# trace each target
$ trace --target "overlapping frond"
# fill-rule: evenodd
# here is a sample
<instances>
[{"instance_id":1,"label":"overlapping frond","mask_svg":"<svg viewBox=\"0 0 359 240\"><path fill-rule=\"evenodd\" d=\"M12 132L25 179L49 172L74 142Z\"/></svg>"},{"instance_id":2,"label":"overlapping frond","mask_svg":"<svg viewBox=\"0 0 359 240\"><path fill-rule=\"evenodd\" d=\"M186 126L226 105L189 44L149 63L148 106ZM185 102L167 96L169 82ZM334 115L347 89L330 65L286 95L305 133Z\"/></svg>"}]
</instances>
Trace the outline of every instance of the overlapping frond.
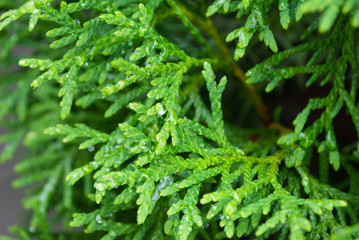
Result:
<instances>
[{"instance_id":1,"label":"overlapping frond","mask_svg":"<svg viewBox=\"0 0 359 240\"><path fill-rule=\"evenodd\" d=\"M14 182L14 187L31 186L23 206L34 211L29 226L12 228L13 233L25 239L36 237L46 239L214 239L234 238L263 239L274 237L281 239L327 239L331 236L338 239L345 235L352 240L358 235L358 171L355 166L359 158L359 144L340 148L332 122L344 108L350 116L359 138L358 85L358 54L357 47L358 5L354 0L328 1L249 0L243 1L217 0L212 3L168 0L120 1L99 0L62 2L41 0L33 0L15 4L0 0L0 8L14 8L0 16L0 34L10 33L9 27L13 25L14 37L0 36L1 51L0 118L4 127L12 130L0 136L0 143L6 144L0 155L0 163L12 159L21 142L28 150L25 158L14 167L21 177ZM289 133L274 123L268 124L269 128L239 129L226 123L222 103L226 85L233 86L232 76L222 76L233 66L236 73L243 71L233 62L230 67L215 51L216 46L225 51L219 35L209 17L217 13L227 15L235 12L237 18L248 16L243 26L227 34L227 42L237 40L234 60L243 57L250 40L258 31L259 37L275 54L247 71L248 83L268 82L266 90L271 92L282 80L291 79L300 74L307 74L306 87L317 84L331 89L326 97L311 99L294 121L294 130ZM279 23L286 31L294 19L299 21L304 13L323 12L304 34L303 40L317 29L328 34L327 38L313 42L306 42L280 52L269 17L273 12L279 16ZM329 164L336 170L344 170L349 179L335 189L330 179ZM310 57L305 66L287 66L286 59L304 53ZM27 56L13 57L12 50L21 43L32 49ZM319 181L310 168L315 161L319 162ZM310 123L309 117L315 110L321 110L320 117ZM30 34L21 30L25 14ZM12 71L15 62L30 69ZM170 28L180 36L167 36L163 33ZM63 219L65 227L59 231L53 229ZM72 231L70 227L84 227L84 233ZM253 85L246 85L246 90L255 91ZM200 47L201 53L187 50ZM190 6L200 7L191 11Z\"/></svg>"}]
</instances>

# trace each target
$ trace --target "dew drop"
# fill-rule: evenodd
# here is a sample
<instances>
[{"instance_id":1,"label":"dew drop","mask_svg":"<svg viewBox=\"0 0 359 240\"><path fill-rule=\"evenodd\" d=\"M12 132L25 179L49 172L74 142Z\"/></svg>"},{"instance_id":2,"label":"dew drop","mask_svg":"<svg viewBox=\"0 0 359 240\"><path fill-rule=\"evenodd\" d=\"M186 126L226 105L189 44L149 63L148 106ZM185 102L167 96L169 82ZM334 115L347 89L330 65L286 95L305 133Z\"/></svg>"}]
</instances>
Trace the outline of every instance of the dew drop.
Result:
<instances>
[{"instance_id":1,"label":"dew drop","mask_svg":"<svg viewBox=\"0 0 359 240\"><path fill-rule=\"evenodd\" d=\"M159 115L163 115L167 112L166 111L163 106L162 104L157 104L156 106L156 110Z\"/></svg>"},{"instance_id":2,"label":"dew drop","mask_svg":"<svg viewBox=\"0 0 359 240\"><path fill-rule=\"evenodd\" d=\"M102 223L103 221L100 215L96 215L95 219L97 223Z\"/></svg>"},{"instance_id":3,"label":"dew drop","mask_svg":"<svg viewBox=\"0 0 359 240\"><path fill-rule=\"evenodd\" d=\"M23 59L22 59L19 61L19 65L24 66L26 63L27 62Z\"/></svg>"},{"instance_id":4,"label":"dew drop","mask_svg":"<svg viewBox=\"0 0 359 240\"><path fill-rule=\"evenodd\" d=\"M95 146L90 146L89 148L88 146L88 151L91 152L93 152L95 148L93 147Z\"/></svg>"},{"instance_id":5,"label":"dew drop","mask_svg":"<svg viewBox=\"0 0 359 240\"><path fill-rule=\"evenodd\" d=\"M104 184L100 183L97 183L95 187L98 191L103 191L104 189Z\"/></svg>"}]
</instances>

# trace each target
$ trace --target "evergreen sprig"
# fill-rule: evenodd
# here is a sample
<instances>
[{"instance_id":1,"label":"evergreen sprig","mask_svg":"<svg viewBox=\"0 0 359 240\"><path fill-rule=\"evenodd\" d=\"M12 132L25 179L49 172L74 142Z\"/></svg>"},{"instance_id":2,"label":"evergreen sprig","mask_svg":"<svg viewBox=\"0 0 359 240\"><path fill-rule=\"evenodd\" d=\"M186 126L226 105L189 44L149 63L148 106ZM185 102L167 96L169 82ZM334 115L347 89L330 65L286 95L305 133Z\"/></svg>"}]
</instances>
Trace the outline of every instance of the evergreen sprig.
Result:
<instances>
[{"instance_id":1,"label":"evergreen sprig","mask_svg":"<svg viewBox=\"0 0 359 240\"><path fill-rule=\"evenodd\" d=\"M19 145L25 146L27 152L15 168L20 177L13 182L14 187L29 187L23 206L33 211L28 225L11 227L10 231L21 239L222 239L226 238L265 239L357 239L359 232L358 168L359 148L358 139L342 147L333 123L344 110L351 117L356 133L359 138L358 67L357 27L359 23L359 5L355 0L327 1L250 0L182 1L172 0L114 1L98 0L63 1L35 0L10 2L0 0L0 9L5 10L0 17L0 43L3 47L0 53L0 120L7 133L0 136L4 147L0 155L0 163L12 159ZM325 97L311 98L293 122L293 131L281 125L278 117L273 119L253 84L267 83L266 92L274 91L284 80L291 81L304 74L306 88L316 85L330 89ZM245 75L237 62L252 54L250 42L257 32L259 39L274 52L260 63L243 65L249 69ZM242 89L240 117L256 123L236 126L226 119L226 98L238 87ZM287 37L276 29L277 24L290 33L292 24L308 27L301 35L296 32L296 47L291 43L284 46L277 39ZM227 34L226 42L237 41L232 60L230 47L220 38ZM30 52L19 56L13 53L22 46ZM288 60L299 55L306 56L304 63ZM317 119L310 118L314 111L321 111ZM334 180L338 170L345 179ZM59 231L54 230L60 221L64 227ZM13 67L17 63L32 70ZM245 16L244 26L232 30L240 24ZM72 227L82 227L83 231L75 231ZM258 114L247 112L254 107ZM306 14L316 12L323 14L311 16ZM327 35L315 35L316 30ZM313 171L318 164L319 174Z\"/></svg>"}]
</instances>

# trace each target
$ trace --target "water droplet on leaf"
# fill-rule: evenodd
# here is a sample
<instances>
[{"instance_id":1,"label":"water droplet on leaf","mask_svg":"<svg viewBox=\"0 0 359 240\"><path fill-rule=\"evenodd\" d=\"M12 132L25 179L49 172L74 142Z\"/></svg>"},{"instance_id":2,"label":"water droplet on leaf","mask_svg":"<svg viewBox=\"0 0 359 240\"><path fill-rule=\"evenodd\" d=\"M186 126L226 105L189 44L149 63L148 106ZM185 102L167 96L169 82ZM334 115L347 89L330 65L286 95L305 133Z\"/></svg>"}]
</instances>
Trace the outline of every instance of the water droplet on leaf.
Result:
<instances>
[{"instance_id":1,"label":"water droplet on leaf","mask_svg":"<svg viewBox=\"0 0 359 240\"><path fill-rule=\"evenodd\" d=\"M101 216L100 215L96 215L95 219L97 223L102 223L103 221Z\"/></svg>"}]
</instances>

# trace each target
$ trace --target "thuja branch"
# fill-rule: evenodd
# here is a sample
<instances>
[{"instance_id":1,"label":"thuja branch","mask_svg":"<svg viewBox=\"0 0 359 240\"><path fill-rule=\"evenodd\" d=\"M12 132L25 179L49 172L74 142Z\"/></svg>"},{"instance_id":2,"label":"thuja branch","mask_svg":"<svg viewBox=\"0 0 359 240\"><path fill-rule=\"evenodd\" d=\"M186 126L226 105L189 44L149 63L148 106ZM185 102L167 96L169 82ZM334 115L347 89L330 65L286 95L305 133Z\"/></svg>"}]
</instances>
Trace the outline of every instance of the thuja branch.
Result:
<instances>
[{"instance_id":1,"label":"thuja branch","mask_svg":"<svg viewBox=\"0 0 359 240\"><path fill-rule=\"evenodd\" d=\"M284 157L284 153L281 151L279 151L274 154L269 156L263 157L257 157L240 155L240 154L232 156L213 156L212 158L213 162L228 162L232 163L237 162L243 162L260 163L271 164L275 164L278 166L282 161Z\"/></svg>"},{"instance_id":2,"label":"thuja branch","mask_svg":"<svg viewBox=\"0 0 359 240\"><path fill-rule=\"evenodd\" d=\"M4 73L0 78L0 125L10 130L8 134L0 136L0 144L6 144L0 155L0 162L13 158L19 144L24 143L30 156L17 164L15 169L21 177L14 182L15 187L32 186L23 205L33 211L29 224L10 231L20 239L126 239L208 239L215 238L254 239L288 239L292 240L342 238L355 239L359 237L357 164L359 156L357 139L341 141L332 123L343 110L352 117L353 131L358 135L359 109L357 102L359 53L356 39L359 23L359 2L354 0L326 1L325 7L320 0L289 1L171 0L112 1L102 0L82 1L25 0L0 6L0 11L24 2L23 6L3 13L0 17L0 43L4 50L0 55L0 68L13 64L12 48L25 44L36 50L20 61L20 65L41 70ZM307 105L294 121L293 132L274 121L254 84L266 81L268 91L275 89L280 81L295 79L298 74L312 76L306 82L307 87L315 83L330 90L327 97L310 99ZM220 72L230 75L243 92L243 104L239 114L242 121L247 119L247 106L254 106L267 128L239 128L227 124L223 118L222 98L227 82L226 75L217 80L212 65ZM296 28L289 41L294 44L301 40L303 44L278 51L276 20L286 31L294 19L313 11L323 12L307 31L309 39L300 39ZM275 53L246 72L232 58L232 50L225 41L239 41L233 58L250 57L253 51L246 51L255 35ZM237 25L239 16L246 18L245 24L228 34L226 40L221 38L228 28L216 27L209 17L217 13L227 14L225 20L230 26ZM62 231L52 232L60 219L66 227L84 227L84 233ZM289 56L304 53L308 62L304 65L290 65ZM23 35L24 23L14 21L29 14L29 28L34 34ZM318 30L327 32L323 41L312 42L318 24ZM227 99L236 100L236 88L225 94ZM179 31L178 38L170 42L164 37ZM50 43L51 51L36 46ZM320 118L314 119L313 111L321 111ZM30 91L30 82L39 89ZM319 179L310 173L319 171ZM172 17L180 18L181 22L173 21ZM46 36L51 39L43 40L38 36ZM304 88L298 88L305 96ZM308 26L306 21L300 27Z\"/></svg>"},{"instance_id":3,"label":"thuja branch","mask_svg":"<svg viewBox=\"0 0 359 240\"><path fill-rule=\"evenodd\" d=\"M228 60L234 75L240 82L244 87L246 91L244 91L245 93L253 103L256 110L259 115L264 123L265 125L269 124L272 120L272 118L267 107L263 102L260 96L256 91L254 86L250 84L246 83L247 79L244 72L240 67L233 59L231 54L228 48L220 36L217 29L210 18L203 19L197 15L193 13L184 6L177 2L178 5L184 13L190 20L190 21L199 26L202 30L206 32L213 41L220 51L222 57L226 60Z\"/></svg>"},{"instance_id":4,"label":"thuja branch","mask_svg":"<svg viewBox=\"0 0 359 240\"><path fill-rule=\"evenodd\" d=\"M253 84L247 84L247 78L244 72L241 68L233 58L231 53L227 46L221 37L211 18L204 19L193 13L180 3L176 2L183 12L188 18L192 22L197 25L210 36L217 47L219 49L223 59L225 59L231 67L232 70L235 77L239 80L241 85L244 86L245 90L244 92L252 102L258 114L261 118L264 124L269 128L277 130L281 136L292 131L291 129L284 126L279 123L273 121L273 119L267 107L263 102L261 96L257 92Z\"/></svg>"}]
</instances>

